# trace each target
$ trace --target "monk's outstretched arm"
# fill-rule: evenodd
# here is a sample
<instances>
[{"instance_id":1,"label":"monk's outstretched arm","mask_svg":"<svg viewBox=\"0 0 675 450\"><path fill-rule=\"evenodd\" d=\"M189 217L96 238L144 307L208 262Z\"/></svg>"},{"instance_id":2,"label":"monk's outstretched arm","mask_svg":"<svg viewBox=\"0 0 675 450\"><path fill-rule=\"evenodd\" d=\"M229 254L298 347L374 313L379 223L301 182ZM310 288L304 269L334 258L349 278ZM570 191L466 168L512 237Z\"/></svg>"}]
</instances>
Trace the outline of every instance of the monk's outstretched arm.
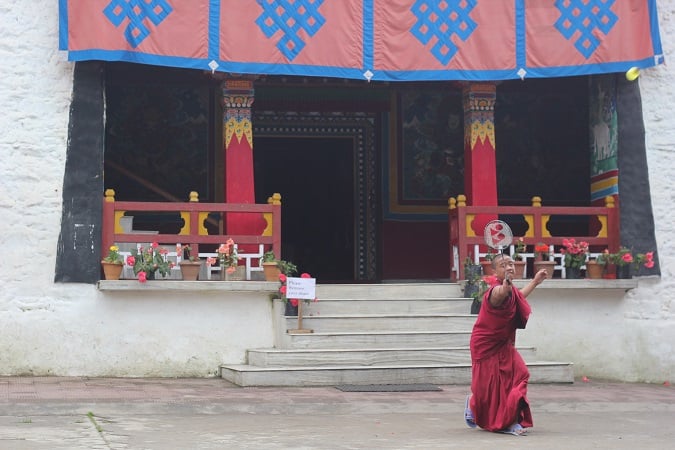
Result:
<instances>
[{"instance_id":1,"label":"monk's outstretched arm","mask_svg":"<svg viewBox=\"0 0 675 450\"><path fill-rule=\"evenodd\" d=\"M540 284L547 278L547 274L545 268L536 273L534 277L521 291L522 295L526 297Z\"/></svg>"}]
</instances>

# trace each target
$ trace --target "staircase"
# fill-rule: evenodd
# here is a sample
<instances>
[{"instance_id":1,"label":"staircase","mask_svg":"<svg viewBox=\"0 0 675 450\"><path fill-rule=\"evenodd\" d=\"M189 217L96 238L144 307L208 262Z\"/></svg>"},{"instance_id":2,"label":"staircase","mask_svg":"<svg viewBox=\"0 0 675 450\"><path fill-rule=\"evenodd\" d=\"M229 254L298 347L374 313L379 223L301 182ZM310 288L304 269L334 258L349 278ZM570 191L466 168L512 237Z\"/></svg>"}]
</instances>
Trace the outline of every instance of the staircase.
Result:
<instances>
[{"instance_id":1,"label":"staircase","mask_svg":"<svg viewBox=\"0 0 675 450\"><path fill-rule=\"evenodd\" d=\"M287 332L298 328L298 318L283 316L284 304L275 299L274 312L278 318L275 348L247 350L248 365L221 365L220 370L221 377L240 386L324 386L348 384L470 384L471 366L469 339L476 316L469 314L471 300L463 298L458 283L402 283L397 284L339 285L317 285L318 302L303 305L302 329L312 329L313 333ZM536 361L536 349L517 347L530 369L530 383L573 383L572 363Z\"/></svg>"}]
</instances>

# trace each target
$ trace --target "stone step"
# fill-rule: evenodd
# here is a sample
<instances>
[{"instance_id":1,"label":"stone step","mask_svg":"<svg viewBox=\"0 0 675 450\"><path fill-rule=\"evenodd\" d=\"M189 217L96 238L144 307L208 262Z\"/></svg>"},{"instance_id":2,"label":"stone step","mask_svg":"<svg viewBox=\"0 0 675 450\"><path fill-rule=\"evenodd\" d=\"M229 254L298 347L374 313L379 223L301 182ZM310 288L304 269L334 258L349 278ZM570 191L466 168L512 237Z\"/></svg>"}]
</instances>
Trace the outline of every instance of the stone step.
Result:
<instances>
[{"instance_id":1,"label":"stone step","mask_svg":"<svg viewBox=\"0 0 675 450\"><path fill-rule=\"evenodd\" d=\"M414 331L418 330L431 331L444 331L456 329L471 329L476 319L476 315L466 314L462 315L456 314L437 314L433 315L413 314L400 315L388 314L366 315L346 315L334 316L330 315L308 316L303 316L303 328L319 331L359 331L363 330L374 331ZM287 330L297 328L297 318L286 317Z\"/></svg>"},{"instance_id":2,"label":"stone step","mask_svg":"<svg viewBox=\"0 0 675 450\"><path fill-rule=\"evenodd\" d=\"M392 348L342 349L257 349L247 351L249 365L260 367L319 366L351 366L355 365L370 366L393 364L401 365L440 364L454 364L467 363L471 362L470 351L468 347L427 347L425 348ZM517 349L522 357L527 361L536 359L536 350L531 347Z\"/></svg>"},{"instance_id":3,"label":"stone step","mask_svg":"<svg viewBox=\"0 0 675 450\"><path fill-rule=\"evenodd\" d=\"M396 314L422 314L445 313L466 314L470 313L472 299L458 298L432 298L398 299L356 298L347 298L333 299L319 298L319 301L303 304L303 315L336 315L345 313L354 314L375 314L379 313Z\"/></svg>"},{"instance_id":4,"label":"stone step","mask_svg":"<svg viewBox=\"0 0 675 450\"><path fill-rule=\"evenodd\" d=\"M316 286L316 295L319 301L326 299L408 299L431 298L462 298L462 291L459 283L384 283L382 284L320 284Z\"/></svg>"},{"instance_id":5,"label":"stone step","mask_svg":"<svg viewBox=\"0 0 675 450\"><path fill-rule=\"evenodd\" d=\"M410 348L433 347L441 343L450 347L459 346L468 346L471 332L471 327L464 330L454 331L387 331L329 332L299 333L287 332L285 341L278 343L277 347L297 349L330 349L353 348ZM305 322L303 318L303 328L305 328Z\"/></svg>"},{"instance_id":6,"label":"stone step","mask_svg":"<svg viewBox=\"0 0 675 450\"><path fill-rule=\"evenodd\" d=\"M426 383L442 385L459 384L471 384L471 364L392 365L360 366L336 366L272 367L259 367L248 365L220 365L220 376L224 379L240 386L326 386L346 384L366 385L371 384L419 384ZM542 362L527 363L531 374L530 383L574 383L572 363Z\"/></svg>"}]
</instances>

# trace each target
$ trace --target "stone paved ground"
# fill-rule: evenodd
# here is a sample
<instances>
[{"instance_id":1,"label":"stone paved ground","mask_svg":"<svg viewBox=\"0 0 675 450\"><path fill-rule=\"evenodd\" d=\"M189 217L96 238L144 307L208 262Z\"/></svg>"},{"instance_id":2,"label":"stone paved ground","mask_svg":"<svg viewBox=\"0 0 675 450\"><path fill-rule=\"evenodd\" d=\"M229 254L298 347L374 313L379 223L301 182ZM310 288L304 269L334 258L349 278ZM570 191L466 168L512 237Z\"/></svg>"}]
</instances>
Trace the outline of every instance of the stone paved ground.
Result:
<instances>
[{"instance_id":1,"label":"stone paved ground","mask_svg":"<svg viewBox=\"0 0 675 450\"><path fill-rule=\"evenodd\" d=\"M239 388L219 379L157 379L0 377L0 449L315 449L507 449L511 448L554 449L671 449L675 438L675 387L659 385L607 383L593 380L566 385L531 385L529 393L536 425L526 437L517 437L469 429L463 422L463 404L469 386L443 386L439 392L377 393L343 392L331 387L311 388Z\"/></svg>"}]
</instances>

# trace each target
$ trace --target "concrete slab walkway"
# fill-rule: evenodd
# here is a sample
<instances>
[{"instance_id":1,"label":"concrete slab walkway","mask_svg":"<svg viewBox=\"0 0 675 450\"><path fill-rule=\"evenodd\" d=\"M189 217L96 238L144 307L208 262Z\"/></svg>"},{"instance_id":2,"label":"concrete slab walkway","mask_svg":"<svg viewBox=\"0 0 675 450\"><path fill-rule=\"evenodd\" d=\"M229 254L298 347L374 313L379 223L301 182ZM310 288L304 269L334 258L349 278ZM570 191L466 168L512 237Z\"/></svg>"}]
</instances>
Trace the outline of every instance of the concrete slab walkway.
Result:
<instances>
[{"instance_id":1,"label":"concrete slab walkway","mask_svg":"<svg viewBox=\"0 0 675 450\"><path fill-rule=\"evenodd\" d=\"M567 385L531 385L529 391L535 426L526 437L518 437L470 429L463 422L464 399L469 386L443 386L439 392L375 393L344 392L331 387L307 388L238 388L221 379L147 379L36 377L0 377L0 449L282 449L562 449L671 449L675 438L675 388L671 386L598 382L594 380Z\"/></svg>"}]
</instances>

